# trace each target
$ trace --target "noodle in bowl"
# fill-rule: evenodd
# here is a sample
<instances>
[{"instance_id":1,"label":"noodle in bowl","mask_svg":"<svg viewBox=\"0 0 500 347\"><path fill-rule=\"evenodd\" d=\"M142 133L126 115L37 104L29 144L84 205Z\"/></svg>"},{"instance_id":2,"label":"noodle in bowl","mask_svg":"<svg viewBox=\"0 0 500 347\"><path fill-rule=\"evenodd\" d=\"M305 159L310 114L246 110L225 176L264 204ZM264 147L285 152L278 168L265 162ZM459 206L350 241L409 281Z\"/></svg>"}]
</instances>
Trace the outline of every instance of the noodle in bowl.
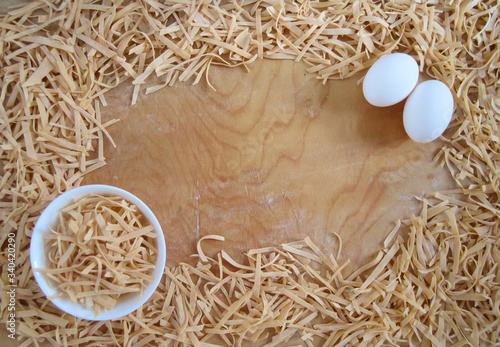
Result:
<instances>
[{"instance_id":1,"label":"noodle in bowl","mask_svg":"<svg viewBox=\"0 0 500 347\"><path fill-rule=\"evenodd\" d=\"M146 204L132 194L122 189L106 185L88 185L72 189L64 193L51 202L43 212L37 222L33 231L30 246L30 252L31 264L36 281L43 292L55 306L67 313L79 318L90 320L110 320L125 316L141 307L154 293L163 275L166 258L166 249L164 237L161 227L156 217ZM50 248L47 243L47 237L52 235L61 218L60 211L75 202L89 196L113 196L122 198L126 202L135 206L143 218L153 227L149 227L150 233L154 234L155 247L154 262L151 266L151 270L148 276L152 279L143 285L140 291L130 292L119 295L115 305L110 309L97 311L87 305L81 300L75 300L66 295L56 286L56 283L47 272L54 260L49 258Z\"/></svg>"}]
</instances>

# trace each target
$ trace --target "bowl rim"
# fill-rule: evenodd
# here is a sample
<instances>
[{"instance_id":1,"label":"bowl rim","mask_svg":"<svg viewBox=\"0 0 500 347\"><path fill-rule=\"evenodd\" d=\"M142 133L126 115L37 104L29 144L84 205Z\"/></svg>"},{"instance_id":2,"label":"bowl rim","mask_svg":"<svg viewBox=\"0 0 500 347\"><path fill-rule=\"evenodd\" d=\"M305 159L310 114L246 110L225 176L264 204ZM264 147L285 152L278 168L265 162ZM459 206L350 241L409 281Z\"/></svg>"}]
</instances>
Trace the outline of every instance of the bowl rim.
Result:
<instances>
[{"instance_id":1,"label":"bowl rim","mask_svg":"<svg viewBox=\"0 0 500 347\"><path fill-rule=\"evenodd\" d=\"M116 319L127 315L141 307L154 293L162 278L166 261L166 246L163 231L155 215L145 203L133 194L123 189L114 186L99 184L92 184L74 188L63 193L53 200L44 210L39 217L34 227L30 242L30 261L35 279L43 293L48 297L57 294L58 290L50 286L44 273L35 271L37 269L45 268L47 264L43 235L49 232L48 227L57 221L58 211L73 202L74 199L80 199L91 194L110 195L116 195L120 196L130 203L136 205L144 216L154 227L157 233L156 244L158 251L156 258L155 267L152 274L154 280L144 288L142 295L133 293L125 295L117 304L113 310L102 311L96 317L93 309L88 309L82 304L72 302L70 298L65 297L49 300L56 306L65 312L78 318L98 321Z\"/></svg>"}]
</instances>

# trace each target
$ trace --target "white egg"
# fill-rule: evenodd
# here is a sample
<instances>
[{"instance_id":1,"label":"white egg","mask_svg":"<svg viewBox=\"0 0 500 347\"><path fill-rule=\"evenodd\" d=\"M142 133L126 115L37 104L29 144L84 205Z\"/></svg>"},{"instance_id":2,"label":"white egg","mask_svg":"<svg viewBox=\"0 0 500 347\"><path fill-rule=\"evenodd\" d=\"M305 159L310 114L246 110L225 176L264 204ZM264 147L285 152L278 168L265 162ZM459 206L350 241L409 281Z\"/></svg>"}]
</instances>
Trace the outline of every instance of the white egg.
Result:
<instances>
[{"instance_id":1,"label":"white egg","mask_svg":"<svg viewBox=\"0 0 500 347\"><path fill-rule=\"evenodd\" d=\"M454 100L451 92L445 84L436 80L428 80L418 85L406 101L404 109L403 118L404 127L410 138L417 142L424 143L431 142L440 136L447 128L451 120L454 110Z\"/></svg>"},{"instance_id":2,"label":"white egg","mask_svg":"<svg viewBox=\"0 0 500 347\"><path fill-rule=\"evenodd\" d=\"M419 77L419 70L418 65L414 58L404 53L394 53L380 58L368 71L363 82L363 93L366 100L371 104L375 106L384 107L394 105L402 101L410 94L417 84Z\"/></svg>"}]
</instances>

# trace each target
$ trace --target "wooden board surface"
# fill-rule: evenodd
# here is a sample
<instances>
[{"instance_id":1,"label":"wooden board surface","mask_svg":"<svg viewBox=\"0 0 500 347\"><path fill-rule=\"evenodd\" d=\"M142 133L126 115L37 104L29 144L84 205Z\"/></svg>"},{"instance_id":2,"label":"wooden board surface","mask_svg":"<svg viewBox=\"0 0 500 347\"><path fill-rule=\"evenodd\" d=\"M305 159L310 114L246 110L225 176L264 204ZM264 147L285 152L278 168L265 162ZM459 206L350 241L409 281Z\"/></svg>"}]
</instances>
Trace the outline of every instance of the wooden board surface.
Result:
<instances>
[{"instance_id":1,"label":"wooden board surface","mask_svg":"<svg viewBox=\"0 0 500 347\"><path fill-rule=\"evenodd\" d=\"M108 106L102 108L103 122L117 117L122 120L108 128L117 146L107 142L104 149L108 165L86 176L82 184L109 184L129 190L149 205L160 221L167 241L167 267L189 261L200 237L210 234L225 235L226 242L206 241L203 247L209 255L223 249L238 260L246 250L309 237L327 253L337 253L339 243L334 232L342 237L343 247L340 261L352 260L346 271L356 269L382 248L382 242L397 220L418 212L420 205L415 196L451 188L453 184L446 169L438 167L432 160L441 143L417 144L406 136L402 122L403 103L387 108L375 108L365 101L358 81L362 76L342 81L330 81L325 85L306 72L303 63L263 60L249 65L249 73L243 68L212 67L208 78L217 91L212 90L204 80L197 86L180 83L146 96L140 95L137 105L131 106L132 86L128 80L106 95ZM18 345L16 341L6 340L12 346ZM5 337L6 332L2 326L0 336Z\"/></svg>"},{"instance_id":2,"label":"wooden board surface","mask_svg":"<svg viewBox=\"0 0 500 347\"><path fill-rule=\"evenodd\" d=\"M174 266L196 252L196 244L200 237L210 234L224 235L227 239L224 243L213 241L204 243L209 255L222 248L237 259L248 249L279 244L309 236L328 253L338 251L338 241L334 232L341 236L343 243L342 260L351 259L353 269L365 262L381 249L383 240L397 221L419 211L420 203L413 197L453 187L448 172L431 161L441 143L418 144L407 138L402 123L403 103L387 108L375 108L365 101L357 78L343 81L331 81L324 85L313 76L305 72L305 65L288 61L266 61L249 64L250 72L242 68L213 67L208 77L216 92L203 82L196 86L180 83L146 96L140 95L137 105L131 106L132 86L128 81L106 95L108 106L102 109L104 119L121 118L120 122L110 127L110 132L117 145L116 149L107 143L105 150L108 165L86 176L83 184L109 184L129 190L149 205L160 221L167 240L167 266Z\"/></svg>"},{"instance_id":3,"label":"wooden board surface","mask_svg":"<svg viewBox=\"0 0 500 347\"><path fill-rule=\"evenodd\" d=\"M335 232L342 237L344 247L340 263L349 258L352 262L347 272L364 263L381 248L381 242L397 220L418 211L419 205L414 196L454 187L446 170L437 167L431 160L441 144L420 145L410 141L404 133L401 122L402 105L378 110L364 102L357 79L320 85L299 63L266 61L250 65L251 71L212 68L210 78L218 91L213 91L205 83L195 87L179 84L151 96L141 96L138 106L129 106L132 90L128 82L107 95L109 106L104 109L105 120L120 116L122 122L109 129L119 146L116 150L107 145L108 166L87 176L84 183L109 183L135 192L153 208L164 228L168 244L168 266L188 260L201 236L217 233L226 236L227 242L211 242L204 246L212 254L222 248L238 259L249 248L261 247L310 236L327 253L336 252L339 247ZM491 52L480 45L478 50L461 59L450 58L451 68L445 67L443 77L452 69L451 85L471 79L467 66L474 65L481 78L488 70L469 59L476 52ZM418 29L409 33L407 42L404 21L399 20L405 48L423 46ZM492 83L480 78L478 101L486 100ZM448 23L454 12L445 8L443 17L453 33L461 32L463 25ZM426 53L425 64L433 70L437 49L433 45ZM467 91L460 86L457 101L464 99L467 107L476 96ZM489 12L475 7L471 19L488 17ZM454 275L460 258L455 237L453 260ZM481 163L490 151L476 155L471 144L472 157ZM486 134L491 123L480 121L477 132L486 125ZM459 298L446 294L443 303ZM462 37L453 35L453 43L461 42ZM472 14L471 9L463 13L464 20ZM413 327L417 333L421 325L417 322ZM4 0L0 7L7 3L18 3L11 0ZM419 13L425 17L427 7ZM465 320L471 314L464 311Z\"/></svg>"}]
</instances>

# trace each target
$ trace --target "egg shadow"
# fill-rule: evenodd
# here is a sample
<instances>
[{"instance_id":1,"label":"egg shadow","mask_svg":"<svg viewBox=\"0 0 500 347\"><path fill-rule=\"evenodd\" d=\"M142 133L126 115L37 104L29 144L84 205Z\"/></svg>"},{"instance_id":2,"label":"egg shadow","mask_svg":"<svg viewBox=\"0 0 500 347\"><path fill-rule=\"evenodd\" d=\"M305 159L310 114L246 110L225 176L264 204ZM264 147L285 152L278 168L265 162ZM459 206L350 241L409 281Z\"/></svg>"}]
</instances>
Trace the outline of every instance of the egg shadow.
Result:
<instances>
[{"instance_id":1,"label":"egg shadow","mask_svg":"<svg viewBox=\"0 0 500 347\"><path fill-rule=\"evenodd\" d=\"M405 131L403 122L404 100L395 105L386 107L377 107L366 102L360 107L364 110L360 112L360 120L357 126L356 130L360 136L368 142L371 142L376 145L398 141L403 141L407 139L407 136Z\"/></svg>"},{"instance_id":2,"label":"egg shadow","mask_svg":"<svg viewBox=\"0 0 500 347\"><path fill-rule=\"evenodd\" d=\"M336 138L349 142L363 142L369 145L378 146L407 140L408 138L404 129L403 120L403 116L404 104L406 99L392 106L386 107L377 107L372 105L365 100L362 90L362 83L358 82L362 75L356 75L355 77L347 80L335 81L328 82L328 94L326 98L324 110L326 110L329 124L327 126L331 128L334 133Z\"/></svg>"}]
</instances>

